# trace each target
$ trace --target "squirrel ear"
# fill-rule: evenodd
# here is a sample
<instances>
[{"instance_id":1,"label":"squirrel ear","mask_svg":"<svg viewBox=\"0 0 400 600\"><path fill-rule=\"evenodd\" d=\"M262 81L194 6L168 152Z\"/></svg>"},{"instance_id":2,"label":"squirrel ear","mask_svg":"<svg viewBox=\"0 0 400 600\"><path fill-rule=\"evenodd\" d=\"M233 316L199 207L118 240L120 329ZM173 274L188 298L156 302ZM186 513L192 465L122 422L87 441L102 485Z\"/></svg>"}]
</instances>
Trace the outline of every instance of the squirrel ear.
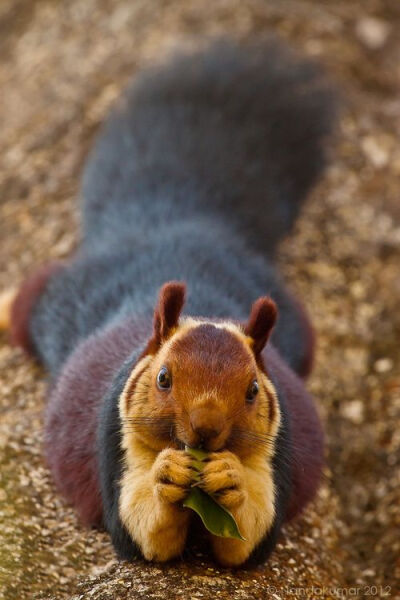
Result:
<instances>
[{"instance_id":1,"label":"squirrel ear","mask_svg":"<svg viewBox=\"0 0 400 600\"><path fill-rule=\"evenodd\" d=\"M154 317L154 341L159 345L169 336L171 329L175 328L178 324L180 315L185 301L186 287L184 283L172 281L164 284L159 292L158 304L155 310Z\"/></svg>"},{"instance_id":2,"label":"squirrel ear","mask_svg":"<svg viewBox=\"0 0 400 600\"><path fill-rule=\"evenodd\" d=\"M275 302L270 297L261 297L253 304L249 318L244 330L246 335L252 338L253 342L253 350L255 355L258 356L261 352L266 344L273 328L275 324L278 312Z\"/></svg>"}]
</instances>

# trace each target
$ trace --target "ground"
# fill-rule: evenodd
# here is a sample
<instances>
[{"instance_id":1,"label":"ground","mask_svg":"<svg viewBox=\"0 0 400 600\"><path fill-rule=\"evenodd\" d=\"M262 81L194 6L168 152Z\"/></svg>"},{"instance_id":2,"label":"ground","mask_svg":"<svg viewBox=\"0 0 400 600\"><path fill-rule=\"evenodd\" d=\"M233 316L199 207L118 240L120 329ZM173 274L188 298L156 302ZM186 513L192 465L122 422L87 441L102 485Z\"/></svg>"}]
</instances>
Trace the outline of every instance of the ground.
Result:
<instances>
[{"instance_id":1,"label":"ground","mask_svg":"<svg viewBox=\"0 0 400 600\"><path fill-rule=\"evenodd\" d=\"M394 0L215 0L206 3L199 0L68 0L3 0L0 6L0 117L0 228L1 250L0 291L16 284L40 262L68 255L79 239L77 201L81 169L95 132L112 102L137 68L167 53L177 43L193 43L193 36L225 32L245 38L273 29L309 55L320 59L342 92L343 109L330 169L308 202L293 236L281 248L280 259L285 276L307 305L317 331L318 349L315 369L309 383L326 428L327 460L324 482L316 502L296 524L288 526L269 564L253 570L232 571L220 569L200 555L168 566L118 564L106 533L85 530L56 492L42 457L42 411L45 395L45 376L40 367L26 360L18 350L10 347L4 334L0 340L0 449L0 597L7 599L44 598L165 598L242 599L309 597L335 598L343 587L354 596L397 594L400 549L399 454L400 346L400 266L400 148L397 142L400 131L400 4Z\"/></svg>"}]
</instances>

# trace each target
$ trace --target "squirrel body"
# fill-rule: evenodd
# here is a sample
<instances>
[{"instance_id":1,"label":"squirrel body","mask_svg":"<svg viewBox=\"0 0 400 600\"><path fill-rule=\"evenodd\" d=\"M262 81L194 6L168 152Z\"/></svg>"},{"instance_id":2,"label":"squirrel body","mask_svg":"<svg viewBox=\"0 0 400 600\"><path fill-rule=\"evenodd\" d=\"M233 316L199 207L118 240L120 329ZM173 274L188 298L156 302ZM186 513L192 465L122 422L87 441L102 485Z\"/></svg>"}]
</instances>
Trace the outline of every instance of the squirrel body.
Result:
<instances>
[{"instance_id":1,"label":"squirrel body","mask_svg":"<svg viewBox=\"0 0 400 600\"><path fill-rule=\"evenodd\" d=\"M214 556L223 565L238 566L250 559L263 560L272 551L283 522L297 515L315 494L323 465L323 434L316 410L302 380L312 367L313 333L303 308L284 286L273 262L276 244L291 228L302 201L325 165L325 139L330 132L334 113L333 95L315 66L298 58L273 38L260 44L239 44L225 40L212 43L207 50L177 56L168 63L139 74L106 123L84 173L82 246L68 264L48 265L23 284L11 310L11 331L14 342L40 359L50 373L51 383L45 418L46 457L58 487L87 524L105 524L120 558L131 559L139 552L147 559L165 561L183 553L193 513L180 505L191 484L193 472L184 445L205 447L211 454L202 476L202 488L218 497L236 518L247 541L209 537Z\"/></svg>"}]
</instances>

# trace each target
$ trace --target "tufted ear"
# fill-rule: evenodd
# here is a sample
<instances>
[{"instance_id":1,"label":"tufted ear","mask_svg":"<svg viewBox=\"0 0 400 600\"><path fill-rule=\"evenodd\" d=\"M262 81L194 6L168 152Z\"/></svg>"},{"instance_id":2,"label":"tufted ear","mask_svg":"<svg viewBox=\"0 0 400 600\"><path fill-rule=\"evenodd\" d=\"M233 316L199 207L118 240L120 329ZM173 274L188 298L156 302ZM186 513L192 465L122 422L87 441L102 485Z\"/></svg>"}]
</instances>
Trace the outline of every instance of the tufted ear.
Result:
<instances>
[{"instance_id":1,"label":"tufted ear","mask_svg":"<svg viewBox=\"0 0 400 600\"><path fill-rule=\"evenodd\" d=\"M255 355L258 356L265 346L275 324L278 312L275 302L270 297L261 297L253 304L248 321L244 329L245 334L253 339L253 350Z\"/></svg>"},{"instance_id":2,"label":"tufted ear","mask_svg":"<svg viewBox=\"0 0 400 600\"><path fill-rule=\"evenodd\" d=\"M158 304L155 310L154 316L153 333L153 342L158 346L169 337L171 330L177 327L182 309L185 301L186 287L184 283L172 281L164 284L159 292Z\"/></svg>"}]
</instances>

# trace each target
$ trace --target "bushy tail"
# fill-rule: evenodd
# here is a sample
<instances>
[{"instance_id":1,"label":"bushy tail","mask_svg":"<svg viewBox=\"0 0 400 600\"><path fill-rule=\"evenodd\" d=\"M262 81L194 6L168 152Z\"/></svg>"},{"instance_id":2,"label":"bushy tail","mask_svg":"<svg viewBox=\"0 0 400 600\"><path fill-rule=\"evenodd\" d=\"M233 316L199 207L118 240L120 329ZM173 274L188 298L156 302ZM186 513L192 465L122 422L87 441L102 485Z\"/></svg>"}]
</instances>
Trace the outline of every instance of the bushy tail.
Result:
<instances>
[{"instance_id":1,"label":"bushy tail","mask_svg":"<svg viewBox=\"0 0 400 600\"><path fill-rule=\"evenodd\" d=\"M97 156L116 162L108 167L110 172L104 174L105 160L93 161L87 180L86 193L94 213L100 208L95 202L101 195L118 196L106 190L116 171L121 172L121 155L128 152L133 161L126 178L131 178L131 190L137 204L141 195L148 211L149 194L168 196L171 190L180 206L179 214L196 210L220 213L263 250L272 250L279 238L287 232L298 212L299 205L323 169L326 158L326 140L331 132L336 103L331 88L317 66L308 60L302 59L273 37L262 42L241 44L225 39L214 42L204 50L176 55L167 63L139 74L127 96L122 109L110 120ZM119 142L120 153L118 157L109 150Z\"/></svg>"}]
</instances>

